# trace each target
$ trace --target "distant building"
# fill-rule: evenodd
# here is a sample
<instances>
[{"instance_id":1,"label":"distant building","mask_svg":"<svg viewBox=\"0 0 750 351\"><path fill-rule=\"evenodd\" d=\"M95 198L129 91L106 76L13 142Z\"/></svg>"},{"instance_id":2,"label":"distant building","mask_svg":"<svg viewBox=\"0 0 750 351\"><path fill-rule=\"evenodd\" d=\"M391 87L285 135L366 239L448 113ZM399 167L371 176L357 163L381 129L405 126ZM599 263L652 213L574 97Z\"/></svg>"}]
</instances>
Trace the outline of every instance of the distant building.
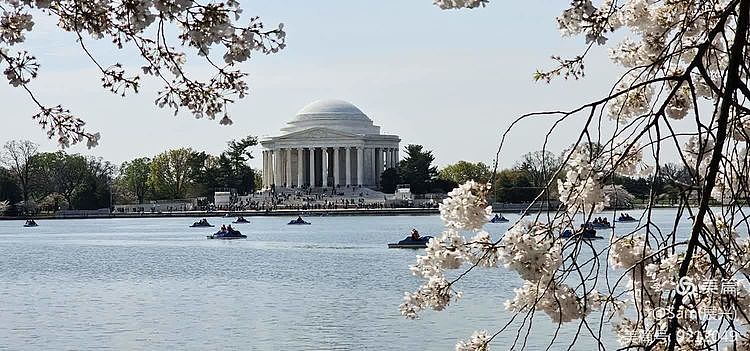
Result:
<instances>
[{"instance_id":1,"label":"distant building","mask_svg":"<svg viewBox=\"0 0 750 351\"><path fill-rule=\"evenodd\" d=\"M395 135L385 135L380 133L380 127L373 124L372 120L353 104L339 100L318 100L308 105L298 112L295 118L281 129L281 135L260 140L263 147L263 186L267 189L274 185L278 187L325 187L354 186L379 187L381 173L387 168L393 167L397 164L400 138Z\"/></svg>"},{"instance_id":2,"label":"distant building","mask_svg":"<svg viewBox=\"0 0 750 351\"><path fill-rule=\"evenodd\" d=\"M221 206L228 206L232 204L232 193L228 191L222 191L220 192L218 191L214 193L214 205L218 207Z\"/></svg>"},{"instance_id":3,"label":"distant building","mask_svg":"<svg viewBox=\"0 0 750 351\"><path fill-rule=\"evenodd\" d=\"M410 185L408 184L399 184L395 192L394 197L395 195L395 200L406 201L411 201L415 198L414 197L410 190Z\"/></svg>"}]
</instances>

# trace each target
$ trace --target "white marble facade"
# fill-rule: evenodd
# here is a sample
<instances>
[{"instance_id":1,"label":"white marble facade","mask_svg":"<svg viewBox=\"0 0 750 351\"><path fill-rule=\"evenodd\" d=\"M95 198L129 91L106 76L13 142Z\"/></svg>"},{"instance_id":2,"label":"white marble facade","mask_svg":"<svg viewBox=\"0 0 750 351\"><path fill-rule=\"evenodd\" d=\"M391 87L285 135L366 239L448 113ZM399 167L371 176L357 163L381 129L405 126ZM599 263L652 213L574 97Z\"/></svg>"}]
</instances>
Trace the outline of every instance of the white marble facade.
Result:
<instances>
[{"instance_id":1,"label":"white marble facade","mask_svg":"<svg viewBox=\"0 0 750 351\"><path fill-rule=\"evenodd\" d=\"M297 116L282 129L280 136L266 138L260 141L263 148L263 183L265 188L269 188L273 185L280 187L330 187L363 186L374 188L379 187L381 174L385 169L395 167L398 161L399 144L400 140L398 136L380 134L380 127L355 106L345 101L337 100L318 100L308 105L298 112Z\"/></svg>"}]
</instances>

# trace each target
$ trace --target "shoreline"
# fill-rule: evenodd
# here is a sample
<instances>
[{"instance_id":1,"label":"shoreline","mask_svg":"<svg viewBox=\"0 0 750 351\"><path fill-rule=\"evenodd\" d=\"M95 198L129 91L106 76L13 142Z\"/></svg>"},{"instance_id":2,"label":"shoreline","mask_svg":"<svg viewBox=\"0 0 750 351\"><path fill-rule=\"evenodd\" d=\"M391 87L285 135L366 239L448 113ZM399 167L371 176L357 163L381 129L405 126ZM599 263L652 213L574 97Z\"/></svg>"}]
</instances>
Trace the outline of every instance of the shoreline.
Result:
<instances>
[{"instance_id":1,"label":"shoreline","mask_svg":"<svg viewBox=\"0 0 750 351\"><path fill-rule=\"evenodd\" d=\"M239 216L252 217L295 216L299 215L304 216L401 216L405 215L412 216L434 215L440 213L439 208L412 208L408 208L340 209L308 209L304 210L294 209L280 209L271 211L257 210L228 211L224 210L216 211L183 211L161 212L127 213L108 213L104 214L95 212L83 214L43 214L31 216L0 216L0 221L13 220L40 219L44 220L59 219L103 219L126 218L198 218L235 217ZM508 206L493 206L493 213L512 213L524 210L525 206L514 205ZM629 209L618 209L614 211L643 210L647 208L636 205ZM678 206L668 205L657 205L652 208L675 208ZM532 208L531 213L540 209Z\"/></svg>"},{"instance_id":2,"label":"shoreline","mask_svg":"<svg viewBox=\"0 0 750 351\"><path fill-rule=\"evenodd\" d=\"M58 214L46 214L31 216L0 216L0 220L24 220L32 218L36 220L61 219L105 219L128 218L200 218L233 217L241 216L248 217L303 216L395 216L408 215L415 216L440 214L439 209L435 208L394 208L384 209L310 209L306 210L288 209L283 209L271 211L254 210L232 211L188 211L129 213L121 213L99 214L95 213L87 214L64 215Z\"/></svg>"}]
</instances>

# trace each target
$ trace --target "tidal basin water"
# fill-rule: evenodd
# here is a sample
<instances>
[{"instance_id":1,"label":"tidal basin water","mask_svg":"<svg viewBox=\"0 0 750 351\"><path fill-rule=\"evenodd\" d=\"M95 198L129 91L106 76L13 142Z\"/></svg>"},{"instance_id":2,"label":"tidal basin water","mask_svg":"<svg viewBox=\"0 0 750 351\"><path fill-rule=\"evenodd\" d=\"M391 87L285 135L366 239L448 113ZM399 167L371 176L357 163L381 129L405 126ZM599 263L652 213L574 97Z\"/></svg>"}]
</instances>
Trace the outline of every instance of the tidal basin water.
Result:
<instances>
[{"instance_id":1,"label":"tidal basin water","mask_svg":"<svg viewBox=\"0 0 750 351\"><path fill-rule=\"evenodd\" d=\"M401 240L413 226L425 234L437 234L443 228L439 216L351 217L308 217L311 226L286 226L287 217L248 217L251 223L235 225L248 239L231 241L205 240L213 228L187 228L194 218L137 219L39 220L38 228L22 228L23 221L0 221L0 350L365 350L447 350L479 328L497 332L512 316L504 310L504 301L512 297L520 282L515 273L502 269L474 270L459 287L466 296L443 312L425 311L419 320L406 320L397 311L405 291L413 291L420 282L408 270L419 250L386 249L386 243ZM556 328L539 312L527 349L544 350ZM515 335L515 328L495 339L493 350L509 349ZM595 340L583 337L572 350L594 350ZM671 224L672 210L657 210L655 219ZM560 330L561 346L576 332L575 326ZM497 237L509 224L488 224L487 229ZM603 345L616 345L609 328L604 326ZM214 225L228 224L231 219L208 218ZM632 229L636 224L622 224L617 231ZM517 216L505 214L513 221Z\"/></svg>"}]
</instances>

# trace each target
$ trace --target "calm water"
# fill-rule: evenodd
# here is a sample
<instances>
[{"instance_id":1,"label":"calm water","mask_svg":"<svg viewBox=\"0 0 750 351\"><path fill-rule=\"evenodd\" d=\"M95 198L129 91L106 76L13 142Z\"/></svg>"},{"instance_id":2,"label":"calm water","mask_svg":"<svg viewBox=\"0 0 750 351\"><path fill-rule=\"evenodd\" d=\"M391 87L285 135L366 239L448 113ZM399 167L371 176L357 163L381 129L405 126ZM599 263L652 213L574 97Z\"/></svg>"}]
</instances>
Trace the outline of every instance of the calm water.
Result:
<instances>
[{"instance_id":1,"label":"calm water","mask_svg":"<svg viewBox=\"0 0 750 351\"><path fill-rule=\"evenodd\" d=\"M514 295L513 288L520 284L515 274L502 269L482 270L470 275L459 288L466 292L464 299L442 312L427 311L420 320L405 320L397 311L404 292L413 290L420 282L407 271L419 251L387 249L385 243L400 240L413 226L428 234L439 232L442 226L438 216L402 216L398 217L309 217L312 226L286 226L290 218L249 217L251 224L236 225L249 239L230 241L205 240L212 228L187 228L193 219L40 220L38 228L22 228L22 221L0 221L0 350L79 350L83 349L146 350L348 350L352 349L393 350L446 350L478 328L495 331L510 319L502 303ZM544 349L555 328L541 314L534 326L542 328L529 339L530 350ZM495 349L508 349L514 334L510 332L496 341ZM573 350L590 350L594 342L584 339ZM672 210L660 210L655 217L668 223ZM508 224L493 224L486 227L497 236ZM576 331L570 326L561 332L563 340ZM225 219L211 218L211 224L229 223ZM612 338L605 335L605 344L612 345Z\"/></svg>"}]
</instances>

